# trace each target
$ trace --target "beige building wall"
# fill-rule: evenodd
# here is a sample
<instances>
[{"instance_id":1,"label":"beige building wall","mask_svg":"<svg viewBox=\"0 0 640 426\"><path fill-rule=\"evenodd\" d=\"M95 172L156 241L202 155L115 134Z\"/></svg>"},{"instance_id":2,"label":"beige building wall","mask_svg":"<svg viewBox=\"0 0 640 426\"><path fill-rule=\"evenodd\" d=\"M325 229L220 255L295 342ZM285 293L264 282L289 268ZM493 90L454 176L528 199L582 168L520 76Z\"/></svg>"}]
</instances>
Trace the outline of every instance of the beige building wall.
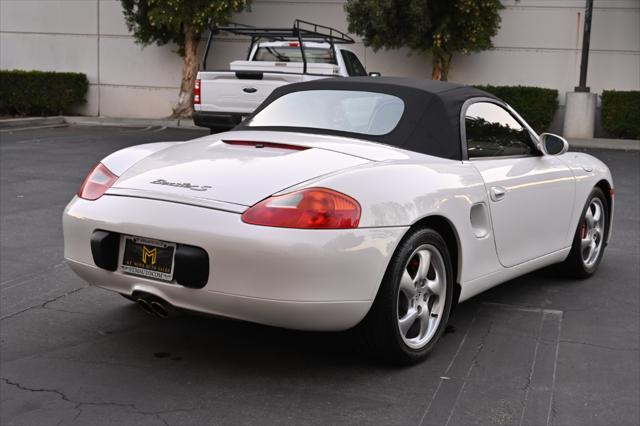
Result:
<instances>
[{"instance_id":1,"label":"beige building wall","mask_svg":"<svg viewBox=\"0 0 640 426\"><path fill-rule=\"evenodd\" d=\"M167 117L177 97L182 62L174 52L175 46L151 46L142 48L134 42L125 25L119 0L0 0L0 69L31 69L85 72L91 84L87 104L78 113L116 117ZM564 93L572 90L578 82L585 0L505 0L500 33L494 38L494 50L466 56L457 54L453 60L450 81L468 84L529 85L558 89L564 104ZM593 91L600 93L603 89L640 90L640 0L595 0L588 82ZM237 16L236 22L264 26L290 26L296 17L346 30L347 26L342 0L255 0L250 11ZM378 71L388 75L428 78L430 74L430 59L404 50L373 52L359 40L354 48L370 71ZM231 60L244 58L248 42L234 37L219 37L214 43L208 67L225 70Z\"/></svg>"}]
</instances>

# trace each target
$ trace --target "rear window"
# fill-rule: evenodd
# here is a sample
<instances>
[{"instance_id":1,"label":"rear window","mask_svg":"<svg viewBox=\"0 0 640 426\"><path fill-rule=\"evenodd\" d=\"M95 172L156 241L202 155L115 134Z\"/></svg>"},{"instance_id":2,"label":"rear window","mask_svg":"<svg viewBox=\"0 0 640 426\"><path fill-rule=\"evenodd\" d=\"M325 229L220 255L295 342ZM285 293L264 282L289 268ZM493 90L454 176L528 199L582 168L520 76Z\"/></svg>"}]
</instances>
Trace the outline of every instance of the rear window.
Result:
<instances>
[{"instance_id":1,"label":"rear window","mask_svg":"<svg viewBox=\"0 0 640 426\"><path fill-rule=\"evenodd\" d=\"M257 49L253 59L255 61L286 62L303 62L302 55L300 47L283 46L281 47L277 46L271 47L262 46ZM332 49L328 48L315 48L305 47L304 49L306 59L308 63L314 63L337 64L335 56Z\"/></svg>"},{"instance_id":2,"label":"rear window","mask_svg":"<svg viewBox=\"0 0 640 426\"><path fill-rule=\"evenodd\" d=\"M293 127L322 129L378 136L387 134L393 131L399 123L405 108L404 103L400 98L387 94L362 91L334 90L309 90L286 94L271 103L245 123L249 127Z\"/></svg>"}]
</instances>

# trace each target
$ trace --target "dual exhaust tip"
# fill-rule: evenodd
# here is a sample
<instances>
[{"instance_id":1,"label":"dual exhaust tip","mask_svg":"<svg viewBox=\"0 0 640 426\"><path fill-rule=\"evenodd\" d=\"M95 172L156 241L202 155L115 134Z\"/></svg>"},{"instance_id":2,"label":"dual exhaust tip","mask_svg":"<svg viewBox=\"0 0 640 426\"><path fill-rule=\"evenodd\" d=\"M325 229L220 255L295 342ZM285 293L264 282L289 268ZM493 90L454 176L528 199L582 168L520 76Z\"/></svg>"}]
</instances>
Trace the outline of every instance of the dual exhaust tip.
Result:
<instances>
[{"instance_id":1,"label":"dual exhaust tip","mask_svg":"<svg viewBox=\"0 0 640 426\"><path fill-rule=\"evenodd\" d=\"M177 312L177 309L169 303L158 297L150 295L137 295L135 300L140 307L146 312L164 319L176 316Z\"/></svg>"}]
</instances>

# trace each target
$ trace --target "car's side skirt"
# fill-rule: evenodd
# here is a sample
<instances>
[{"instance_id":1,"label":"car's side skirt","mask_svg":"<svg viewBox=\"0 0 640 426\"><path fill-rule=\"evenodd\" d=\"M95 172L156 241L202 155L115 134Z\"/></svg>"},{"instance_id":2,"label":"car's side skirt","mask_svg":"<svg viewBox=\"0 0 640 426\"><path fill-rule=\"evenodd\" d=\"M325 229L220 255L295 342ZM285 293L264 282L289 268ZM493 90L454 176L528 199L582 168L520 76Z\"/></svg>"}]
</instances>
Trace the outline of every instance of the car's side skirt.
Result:
<instances>
[{"instance_id":1,"label":"car's side skirt","mask_svg":"<svg viewBox=\"0 0 640 426\"><path fill-rule=\"evenodd\" d=\"M565 248L509 268L504 268L495 272L488 274L465 283L461 283L461 292L459 300L461 302L500 284L543 267L563 261L568 255L571 247Z\"/></svg>"}]
</instances>

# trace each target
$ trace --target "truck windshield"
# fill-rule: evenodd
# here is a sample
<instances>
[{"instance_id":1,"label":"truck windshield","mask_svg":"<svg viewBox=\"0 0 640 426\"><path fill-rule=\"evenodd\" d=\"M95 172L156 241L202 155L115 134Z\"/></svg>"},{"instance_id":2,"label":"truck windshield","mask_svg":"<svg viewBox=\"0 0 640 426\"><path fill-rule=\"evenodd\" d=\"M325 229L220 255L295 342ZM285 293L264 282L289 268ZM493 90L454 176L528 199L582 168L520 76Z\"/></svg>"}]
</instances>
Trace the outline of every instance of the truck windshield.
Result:
<instances>
[{"instance_id":1,"label":"truck windshield","mask_svg":"<svg viewBox=\"0 0 640 426\"><path fill-rule=\"evenodd\" d=\"M249 127L288 127L322 129L379 136L387 134L394 130L398 124L404 111L404 103L400 98L387 94L361 91L339 90L307 90L287 94L273 101L244 124Z\"/></svg>"},{"instance_id":2,"label":"truck windshield","mask_svg":"<svg viewBox=\"0 0 640 426\"><path fill-rule=\"evenodd\" d=\"M303 62L302 55L300 47L294 46L260 46L256 51L253 60L258 61L287 62ZM316 48L304 47L307 63L314 63L337 64L333 49L329 48Z\"/></svg>"}]
</instances>

